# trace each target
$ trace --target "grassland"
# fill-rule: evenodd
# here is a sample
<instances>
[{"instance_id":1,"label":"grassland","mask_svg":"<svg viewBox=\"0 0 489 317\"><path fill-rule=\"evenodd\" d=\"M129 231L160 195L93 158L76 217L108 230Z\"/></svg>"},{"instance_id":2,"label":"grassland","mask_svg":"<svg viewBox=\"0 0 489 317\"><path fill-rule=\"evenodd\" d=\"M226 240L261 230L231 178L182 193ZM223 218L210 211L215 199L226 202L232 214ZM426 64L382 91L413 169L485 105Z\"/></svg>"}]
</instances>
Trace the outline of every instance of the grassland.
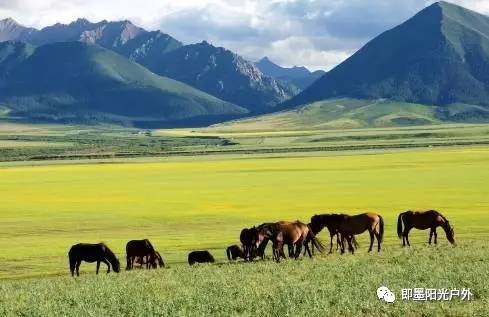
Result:
<instances>
[{"instance_id":1,"label":"grassland","mask_svg":"<svg viewBox=\"0 0 489 317\"><path fill-rule=\"evenodd\" d=\"M5 316L178 316L257 316L457 316L487 316L489 301L489 286L485 279L488 273L487 260L488 246L481 242L462 242L455 248L442 245L436 248L418 245L412 249L388 248L382 255L326 256L312 260L287 261L277 264L270 262L261 262L251 265L243 263L189 267L185 266L151 272L147 271L105 275L86 275L78 279L63 277L0 283L0 315ZM470 287L475 295L472 302L462 302L458 299L450 302L423 302L403 301L399 298L401 289L414 287L451 288ZM386 285L399 296L395 304L386 304L377 299L376 290L379 285Z\"/></svg>"},{"instance_id":2,"label":"grassland","mask_svg":"<svg viewBox=\"0 0 489 317\"><path fill-rule=\"evenodd\" d=\"M315 212L342 210L352 212L371 210L383 214L387 223L387 245L398 246L394 225L397 213L402 210L432 208L441 209L454 222L459 239L485 239L489 234L486 224L489 220L489 188L485 185L488 178L489 149L484 148L464 148L353 155L260 157L228 156L160 160L159 162L30 166L3 166L0 170L0 189L3 204L1 216L2 230L0 237L1 260L0 278L66 274L66 250L77 241L106 241L121 256L128 239L148 237L161 249L170 263L185 262L185 252L197 248L210 248L221 260L224 256L224 246L237 242L240 228L265 221L280 219L300 219L306 221ZM414 234L424 239L426 234Z\"/></svg>"},{"instance_id":3,"label":"grassland","mask_svg":"<svg viewBox=\"0 0 489 317\"><path fill-rule=\"evenodd\" d=\"M10 162L0 163L0 190L2 201L0 216L0 315L112 315L285 315L367 315L484 316L488 314L488 283L481 277L488 276L489 200L489 148L485 143L489 135L489 127L484 125L441 126L335 131L324 130L276 131L265 132L206 129L149 131L108 128L0 125L0 137L34 141L34 137L43 137L42 142L73 142L68 146L79 150L83 141L98 153L107 153L104 147L113 138L112 154L133 151L147 157L157 150L164 156L171 151L187 152L189 156L151 158ZM385 248L381 255L366 255L367 236L360 237L360 251L354 256L324 255L313 260L287 261L283 263L225 264L225 246L237 243L241 227L279 219L307 221L313 213L334 211L361 212L370 210L382 213L386 222ZM106 241L122 260L126 241L148 237L162 253L170 268L153 272L128 272L94 277L94 265L82 265L83 276L75 281L67 277L66 252L73 243ZM395 220L401 210L428 208L440 209L455 226L457 247L448 246L441 232L439 247L425 247L427 232L412 231L413 249L402 249L395 233ZM399 294L402 287L471 287L477 296L472 303L397 303L388 307L375 299L375 289L383 282ZM218 265L189 268L185 265L187 251L207 248L217 257ZM148 152L137 146L156 143Z\"/></svg>"}]
</instances>

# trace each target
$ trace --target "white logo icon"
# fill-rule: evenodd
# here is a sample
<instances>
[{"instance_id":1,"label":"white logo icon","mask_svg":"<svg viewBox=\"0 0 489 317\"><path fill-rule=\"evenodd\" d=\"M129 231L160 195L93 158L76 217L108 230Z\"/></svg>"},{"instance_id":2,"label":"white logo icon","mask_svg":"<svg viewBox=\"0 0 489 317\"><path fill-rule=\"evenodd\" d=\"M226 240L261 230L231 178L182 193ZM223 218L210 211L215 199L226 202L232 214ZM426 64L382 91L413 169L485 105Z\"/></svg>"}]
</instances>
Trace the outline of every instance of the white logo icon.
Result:
<instances>
[{"instance_id":1,"label":"white logo icon","mask_svg":"<svg viewBox=\"0 0 489 317\"><path fill-rule=\"evenodd\" d=\"M395 294L388 289L387 287L383 286L382 286L377 289L377 295L379 299L383 300L388 303L393 303L395 300Z\"/></svg>"}]
</instances>

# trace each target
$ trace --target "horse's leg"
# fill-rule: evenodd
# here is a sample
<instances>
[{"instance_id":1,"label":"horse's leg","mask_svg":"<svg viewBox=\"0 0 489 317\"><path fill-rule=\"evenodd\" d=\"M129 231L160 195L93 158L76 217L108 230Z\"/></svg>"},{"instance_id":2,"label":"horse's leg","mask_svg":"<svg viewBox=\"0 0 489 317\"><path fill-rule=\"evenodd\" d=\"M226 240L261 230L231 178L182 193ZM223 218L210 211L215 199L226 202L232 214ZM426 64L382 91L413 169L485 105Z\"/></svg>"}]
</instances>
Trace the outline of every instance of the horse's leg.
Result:
<instances>
[{"instance_id":1,"label":"horse's leg","mask_svg":"<svg viewBox=\"0 0 489 317\"><path fill-rule=\"evenodd\" d=\"M99 274L100 262L101 261L97 261L96 268L96 274L98 275Z\"/></svg>"},{"instance_id":2,"label":"horse's leg","mask_svg":"<svg viewBox=\"0 0 489 317\"><path fill-rule=\"evenodd\" d=\"M430 246L432 242L432 237L434 233L433 230L433 228L430 228L429 239L428 243L429 243Z\"/></svg>"},{"instance_id":3,"label":"horse's leg","mask_svg":"<svg viewBox=\"0 0 489 317\"><path fill-rule=\"evenodd\" d=\"M312 254L308 244L306 244L305 247L305 252L307 251L308 254L311 259L312 257L312 256L314 253L314 246L315 245L311 244L312 250Z\"/></svg>"},{"instance_id":4,"label":"horse's leg","mask_svg":"<svg viewBox=\"0 0 489 317\"><path fill-rule=\"evenodd\" d=\"M410 246L409 237L409 233L411 229L412 228L407 229L406 227L405 234L406 241L408 246Z\"/></svg>"},{"instance_id":5,"label":"horse's leg","mask_svg":"<svg viewBox=\"0 0 489 317\"><path fill-rule=\"evenodd\" d=\"M335 234L334 233L330 233L330 249L329 254L333 253L332 252L333 244L333 238Z\"/></svg>"},{"instance_id":6,"label":"horse's leg","mask_svg":"<svg viewBox=\"0 0 489 317\"><path fill-rule=\"evenodd\" d=\"M436 228L433 229L434 233L434 244L437 245L437 235Z\"/></svg>"},{"instance_id":7,"label":"horse's leg","mask_svg":"<svg viewBox=\"0 0 489 317\"><path fill-rule=\"evenodd\" d=\"M297 259L299 258L302 248L303 244L302 240L301 242L296 243L296 250L294 258Z\"/></svg>"},{"instance_id":8,"label":"horse's leg","mask_svg":"<svg viewBox=\"0 0 489 317\"><path fill-rule=\"evenodd\" d=\"M373 247L374 237L374 232L371 230L369 230L370 238L370 244L368 252L371 252ZM350 245L350 240L349 243Z\"/></svg>"},{"instance_id":9,"label":"horse's leg","mask_svg":"<svg viewBox=\"0 0 489 317\"><path fill-rule=\"evenodd\" d=\"M342 233L341 235L340 240L340 248L341 254L344 254L345 253L345 249L344 244L345 237Z\"/></svg>"},{"instance_id":10,"label":"horse's leg","mask_svg":"<svg viewBox=\"0 0 489 317\"><path fill-rule=\"evenodd\" d=\"M345 238L348 244L348 249L351 254L354 254L354 248L352 244L352 239L351 237L353 236L346 236Z\"/></svg>"},{"instance_id":11,"label":"horse's leg","mask_svg":"<svg viewBox=\"0 0 489 317\"><path fill-rule=\"evenodd\" d=\"M103 259L102 262L108 267L107 274L110 273L110 269L111 267L109 262L105 259ZM98 262L98 267L100 264L100 262Z\"/></svg>"},{"instance_id":12,"label":"horse's leg","mask_svg":"<svg viewBox=\"0 0 489 317\"><path fill-rule=\"evenodd\" d=\"M80 260L78 261L77 261L75 266L76 268L76 272L77 276L81 275L79 273L79 269L81 264L81 260Z\"/></svg>"}]
</instances>

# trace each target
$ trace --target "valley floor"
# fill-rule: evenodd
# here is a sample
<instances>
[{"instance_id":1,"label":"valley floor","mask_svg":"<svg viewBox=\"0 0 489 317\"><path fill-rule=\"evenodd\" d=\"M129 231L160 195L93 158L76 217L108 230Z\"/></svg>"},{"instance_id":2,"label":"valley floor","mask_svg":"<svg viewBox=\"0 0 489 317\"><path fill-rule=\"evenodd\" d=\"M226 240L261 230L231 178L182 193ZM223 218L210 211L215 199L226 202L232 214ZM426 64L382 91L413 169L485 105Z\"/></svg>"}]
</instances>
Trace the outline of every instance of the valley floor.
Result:
<instances>
[{"instance_id":1,"label":"valley floor","mask_svg":"<svg viewBox=\"0 0 489 317\"><path fill-rule=\"evenodd\" d=\"M5 162L0 164L0 190L2 197L0 244L0 315L60 315L68 311L73 315L221 315L240 314L285 315L399 315L487 315L488 285L483 277L488 274L489 202L489 147L482 145L308 152L241 154L229 153L201 156L155 158L21 162ZM288 261L278 264L269 261L252 264L226 264L225 247L238 242L240 229L268 221L300 219L306 223L313 214L338 211L353 213L374 211L383 215L386 225L385 247L381 254L366 255L367 235L359 237L360 249L354 256L324 255L312 260ZM67 251L74 243L105 241L123 261L125 243L130 239L149 238L162 254L170 268L149 272L136 272L94 276L94 265L82 264L82 277L75 280L68 277ZM396 234L397 213L410 209L432 209L440 210L454 225L458 246L450 247L440 231L438 248L426 246L428 232L412 231L413 248L402 249ZM449 288L470 287L475 295L473 302L447 302L425 303L399 301L392 305L381 303L374 293L381 284L391 287L398 297L404 287ZM301 136L287 130L272 136L251 134L218 137L240 144L261 139L283 148ZM189 268L185 265L187 252L197 249L208 249L215 255L218 264ZM349 143L341 137L362 136L386 134L390 137L406 131L375 131L321 132L321 138L334 138L340 144ZM464 126L459 129L447 128L451 132L468 139L478 130L476 140L484 137L487 126ZM172 140L186 134L206 134L210 131L152 131L153 135ZM319 237L326 241L329 235L322 233Z\"/></svg>"}]
</instances>

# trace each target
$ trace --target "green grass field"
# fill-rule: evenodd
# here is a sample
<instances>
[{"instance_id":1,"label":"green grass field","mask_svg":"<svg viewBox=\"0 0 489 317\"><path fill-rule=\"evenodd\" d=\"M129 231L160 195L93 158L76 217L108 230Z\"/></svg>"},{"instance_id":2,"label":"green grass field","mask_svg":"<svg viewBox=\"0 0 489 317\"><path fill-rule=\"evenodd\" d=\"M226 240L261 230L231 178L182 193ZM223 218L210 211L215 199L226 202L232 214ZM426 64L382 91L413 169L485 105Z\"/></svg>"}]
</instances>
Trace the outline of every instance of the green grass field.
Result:
<instances>
[{"instance_id":1,"label":"green grass field","mask_svg":"<svg viewBox=\"0 0 489 317\"><path fill-rule=\"evenodd\" d=\"M304 314L307 310L312 316L333 315L421 315L487 315L488 287L483 277L489 273L487 239L489 235L489 168L489 150L488 146L452 147L392 150L332 151L321 152L243 155L233 154L181 157L87 161L8 162L0 164L0 190L2 201L0 216L0 315L61 315L68 310L75 315L207 315L260 314L265 315ZM298 219L307 222L314 213L335 211L358 213L372 210L383 215L386 222L385 250L381 255L367 255L367 235L360 236L360 249L355 256L324 255L313 260L306 259L296 262L224 265L220 264L189 269L185 264L187 252L197 249L210 249L220 263L225 263L225 247L238 242L240 228L268 221ZM68 277L67 252L70 246L78 242L107 242L123 261L125 244L129 239L149 238L161 252L170 268L156 272L123 273L94 277L94 265L82 265L83 276L75 281ZM395 221L400 210L430 208L441 210L454 223L458 246L450 247L440 231L440 247L426 247L427 232L412 231L412 249L401 249L395 230ZM375 292L380 283L387 283L399 296L401 287L471 287L477 296L472 303L397 303L388 307L376 299ZM369 136L395 132L366 130L362 132L349 131L346 135ZM342 137L325 131L315 137L329 138ZM473 126L482 137L485 126ZM253 135L234 136L242 147L241 138ZM461 129L458 136L472 132ZM285 132L272 137L284 138Z\"/></svg>"}]
</instances>

